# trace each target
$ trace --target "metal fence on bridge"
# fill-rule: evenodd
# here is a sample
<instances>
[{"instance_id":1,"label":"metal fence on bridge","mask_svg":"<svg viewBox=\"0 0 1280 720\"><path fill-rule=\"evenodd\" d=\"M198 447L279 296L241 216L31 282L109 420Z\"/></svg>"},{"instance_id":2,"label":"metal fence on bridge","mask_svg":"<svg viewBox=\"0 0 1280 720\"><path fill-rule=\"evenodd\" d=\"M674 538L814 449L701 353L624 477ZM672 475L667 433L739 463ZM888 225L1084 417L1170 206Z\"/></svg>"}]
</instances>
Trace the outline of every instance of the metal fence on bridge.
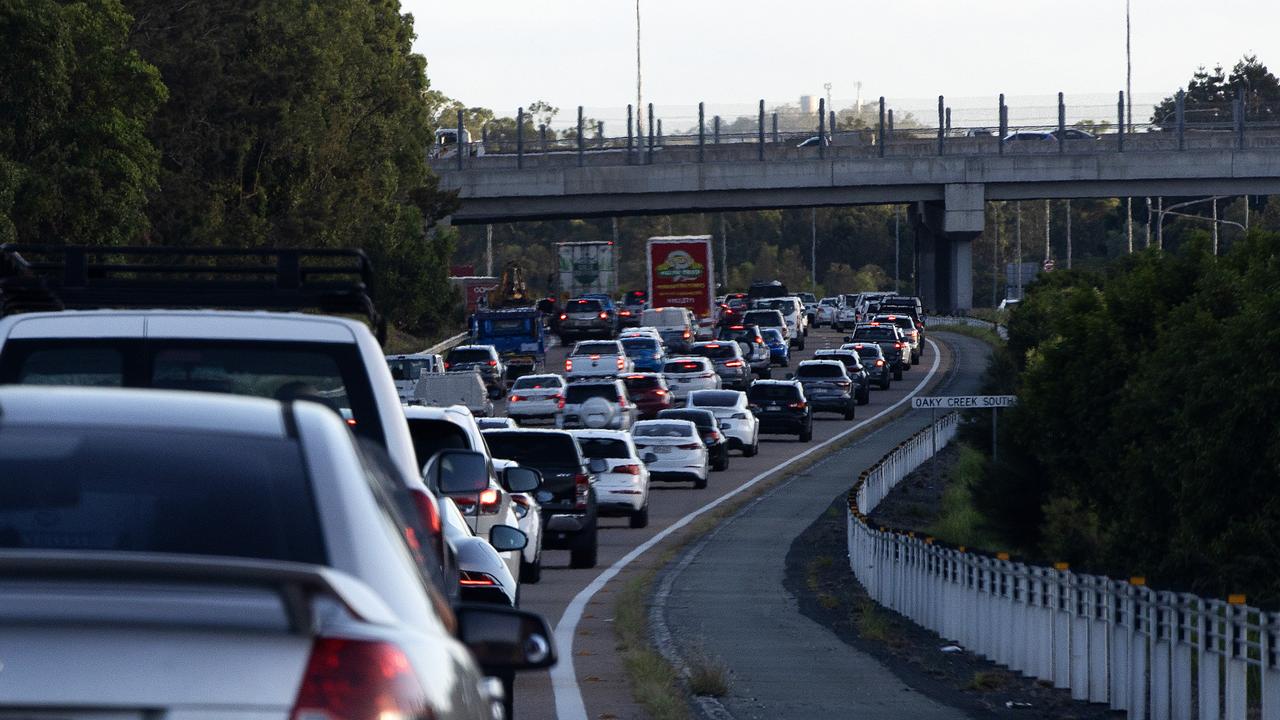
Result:
<instances>
[{"instance_id":1,"label":"metal fence on bridge","mask_svg":"<svg viewBox=\"0 0 1280 720\"><path fill-rule=\"evenodd\" d=\"M1135 720L1275 720L1280 717L1280 615L1245 605L1242 597L1223 601L1187 594L1151 590L1139 577L1126 581L1072 572L1064 565L1049 567L1030 565L963 547L951 547L922 534L875 525L867 516L894 486L954 437L961 418L951 413L904 442L861 475L849 495L848 548L852 571L874 600L967 649L1023 674L1071 691L1073 699L1108 705Z\"/></svg>"}]
</instances>

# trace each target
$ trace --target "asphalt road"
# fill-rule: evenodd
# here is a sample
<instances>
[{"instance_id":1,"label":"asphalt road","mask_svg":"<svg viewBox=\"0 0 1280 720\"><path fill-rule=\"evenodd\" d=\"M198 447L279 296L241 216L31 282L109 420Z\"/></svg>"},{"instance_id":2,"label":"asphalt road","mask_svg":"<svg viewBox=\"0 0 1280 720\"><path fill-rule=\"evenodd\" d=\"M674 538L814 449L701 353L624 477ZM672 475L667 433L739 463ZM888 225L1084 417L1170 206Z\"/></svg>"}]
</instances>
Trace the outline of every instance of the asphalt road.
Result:
<instances>
[{"instance_id":1,"label":"asphalt road","mask_svg":"<svg viewBox=\"0 0 1280 720\"><path fill-rule=\"evenodd\" d=\"M801 445L793 436L762 436L759 455L746 459L735 453L726 471L712 473L706 490L693 490L691 484L655 484L651 492L649 528L630 530L624 517L600 519L599 562L595 569L568 569L568 551L545 551L542 582L521 587L521 607L543 614L554 625L561 624L572 600L622 557L712 500L752 480L762 472L786 462L804 450L829 439L902 399L918 386L934 360L931 348L927 348L921 364L909 371L887 391L872 390L871 404L859 407L854 421L845 421L835 414L821 413L815 417L813 442ZM562 638L559 647L563 663L567 654L575 668L571 676L558 678L560 701L580 691L586 713L579 718L568 717L576 712L561 712L561 720L608 720L647 717L634 703L623 664L618 655L612 624L615 593L631 576L658 567L664 543L632 561L587 601L573 629L571 654ZM519 718L556 718L556 697L550 672L521 675L517 683L515 715ZM814 330L807 339L806 350L794 352L792 365L819 349L840 346L843 336L827 330ZM548 351L547 370L562 368L566 350L558 347ZM944 345L939 373L945 372L950 365ZM818 512L830 499L829 493L817 507ZM785 370L775 369L774 377L784 377ZM808 524L796 522L796 533ZM783 554L788 543L780 544Z\"/></svg>"}]
</instances>

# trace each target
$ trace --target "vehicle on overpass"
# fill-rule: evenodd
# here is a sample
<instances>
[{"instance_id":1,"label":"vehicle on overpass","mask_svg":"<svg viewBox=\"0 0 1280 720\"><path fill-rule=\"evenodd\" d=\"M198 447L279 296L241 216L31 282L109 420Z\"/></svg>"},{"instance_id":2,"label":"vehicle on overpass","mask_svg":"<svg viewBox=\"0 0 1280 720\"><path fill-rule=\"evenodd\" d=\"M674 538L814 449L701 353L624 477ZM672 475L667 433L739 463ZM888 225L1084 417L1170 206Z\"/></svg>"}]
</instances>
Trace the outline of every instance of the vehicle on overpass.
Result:
<instances>
[{"instance_id":1,"label":"vehicle on overpass","mask_svg":"<svg viewBox=\"0 0 1280 720\"><path fill-rule=\"evenodd\" d=\"M436 129L435 140L429 153L429 157L433 159L457 158L459 143L459 136L457 127ZM463 128L461 138L461 144L466 147L466 155L470 157L480 157L485 155L485 148L483 142L473 142L469 130Z\"/></svg>"}]
</instances>

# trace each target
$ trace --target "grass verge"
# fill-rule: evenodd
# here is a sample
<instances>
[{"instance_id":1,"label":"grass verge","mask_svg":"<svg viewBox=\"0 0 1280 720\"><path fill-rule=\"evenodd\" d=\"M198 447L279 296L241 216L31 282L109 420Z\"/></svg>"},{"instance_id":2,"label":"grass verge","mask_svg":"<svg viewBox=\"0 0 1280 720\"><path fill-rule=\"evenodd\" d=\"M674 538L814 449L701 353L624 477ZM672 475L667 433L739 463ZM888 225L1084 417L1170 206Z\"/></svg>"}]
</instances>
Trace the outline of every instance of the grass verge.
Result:
<instances>
[{"instance_id":1,"label":"grass verge","mask_svg":"<svg viewBox=\"0 0 1280 720\"><path fill-rule=\"evenodd\" d=\"M972 488L982 477L986 460L982 453L968 445L960 445L958 458L952 470L950 480L942 496L939 516L926 528L929 534L951 544L979 548L1000 547L1001 543L986 530L983 516L974 506Z\"/></svg>"},{"instance_id":2,"label":"grass verge","mask_svg":"<svg viewBox=\"0 0 1280 720\"><path fill-rule=\"evenodd\" d=\"M860 636L866 639L881 642L891 646L898 646L902 644L902 638L894 626L888 613L877 603L865 597L857 606L854 612L854 624Z\"/></svg>"},{"instance_id":3,"label":"grass verge","mask_svg":"<svg viewBox=\"0 0 1280 720\"><path fill-rule=\"evenodd\" d=\"M992 328L961 324L947 325L940 324L933 328L932 331L953 333L968 336L985 342L994 347L1002 347L1005 342Z\"/></svg>"}]
</instances>

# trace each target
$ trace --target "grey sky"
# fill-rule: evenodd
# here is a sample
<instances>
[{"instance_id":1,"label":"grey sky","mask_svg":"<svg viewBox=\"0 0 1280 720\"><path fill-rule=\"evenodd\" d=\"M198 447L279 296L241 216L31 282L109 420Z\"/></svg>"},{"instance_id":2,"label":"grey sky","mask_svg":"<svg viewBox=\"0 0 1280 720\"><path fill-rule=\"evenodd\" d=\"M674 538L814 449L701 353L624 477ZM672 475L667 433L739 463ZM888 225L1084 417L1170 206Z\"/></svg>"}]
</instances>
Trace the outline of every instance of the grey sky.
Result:
<instances>
[{"instance_id":1,"label":"grey sky","mask_svg":"<svg viewBox=\"0 0 1280 720\"><path fill-rule=\"evenodd\" d=\"M838 105L851 102L861 79L863 99L884 95L900 101L933 97L1051 96L1059 90L1100 103L1124 87L1124 0L1031 0L987 1L894 0L874 2L828 0L788 3L775 0L642 0L645 101L675 106L706 102L744 106L758 98L794 103L800 94L821 95L826 81ZM505 115L535 99L546 99L569 114L578 103L595 108L620 108L635 99L635 6L633 0L490 0L486 2L402 1L404 11L416 15L417 50L426 56L433 87L470 105L489 106ZM1280 4L1271 0L1133 0L1134 93L1139 99L1162 95L1183 83L1197 65L1231 64L1248 51L1280 70ZM1135 121L1147 112L1135 105Z\"/></svg>"}]
</instances>

